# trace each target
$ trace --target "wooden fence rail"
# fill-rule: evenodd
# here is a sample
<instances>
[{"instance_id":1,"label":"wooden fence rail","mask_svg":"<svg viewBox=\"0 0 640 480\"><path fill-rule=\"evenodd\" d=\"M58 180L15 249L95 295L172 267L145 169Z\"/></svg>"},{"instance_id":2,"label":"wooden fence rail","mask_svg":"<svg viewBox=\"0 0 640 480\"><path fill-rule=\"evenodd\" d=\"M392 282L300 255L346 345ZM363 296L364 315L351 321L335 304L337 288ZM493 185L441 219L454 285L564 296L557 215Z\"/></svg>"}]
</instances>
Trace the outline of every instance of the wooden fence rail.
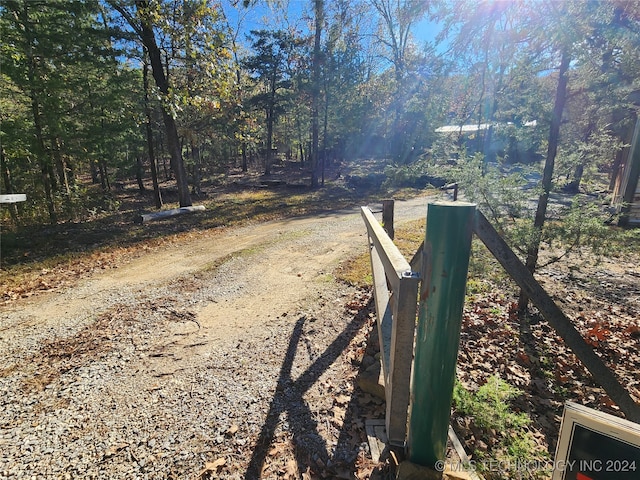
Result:
<instances>
[{"instance_id":1,"label":"wooden fence rail","mask_svg":"<svg viewBox=\"0 0 640 480\"><path fill-rule=\"evenodd\" d=\"M372 269L374 281L374 297L376 308L386 400L386 424L387 436L391 445L404 446L406 440L407 412L409 403L411 371L416 314L419 274L411 270L409 265L368 207L362 207L361 211L368 233Z\"/></svg>"}]
</instances>

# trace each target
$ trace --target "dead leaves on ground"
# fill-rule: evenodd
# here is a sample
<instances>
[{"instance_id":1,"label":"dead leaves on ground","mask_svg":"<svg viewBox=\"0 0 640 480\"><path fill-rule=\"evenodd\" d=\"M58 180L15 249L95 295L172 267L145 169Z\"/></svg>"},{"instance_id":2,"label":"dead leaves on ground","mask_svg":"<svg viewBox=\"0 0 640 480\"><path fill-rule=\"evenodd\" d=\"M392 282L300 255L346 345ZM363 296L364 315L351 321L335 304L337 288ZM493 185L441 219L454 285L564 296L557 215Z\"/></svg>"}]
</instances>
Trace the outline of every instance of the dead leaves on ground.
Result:
<instances>
[{"instance_id":1,"label":"dead leaves on ground","mask_svg":"<svg viewBox=\"0 0 640 480\"><path fill-rule=\"evenodd\" d=\"M227 463L226 458L222 457L210 462L206 462L204 469L199 472L198 477L203 480L211 478L217 478L217 476L220 472L222 468Z\"/></svg>"},{"instance_id":2,"label":"dead leaves on ground","mask_svg":"<svg viewBox=\"0 0 640 480\"><path fill-rule=\"evenodd\" d=\"M493 374L498 374L501 378L525 393L514 401L513 408L528 413L532 420L531 428L541 448L546 448L552 455L558 433L560 417L565 400L570 400L616 415L621 415L619 409L595 382L579 361L550 326L541 318L534 316L528 324L520 322L516 312L515 298L508 297L496 290L476 296L465 308L458 361L458 377L465 387L475 391ZM555 282L551 292L586 341L615 373L620 381L636 399L640 399L640 380L636 377L640 366L640 327L637 319L631 313L634 307L608 303L611 299L590 297L588 302L584 300L587 293L577 291L576 287ZM468 451L482 450L487 444L477 430L465 423L466 427L460 428ZM635 286L635 297L640 289ZM464 423L470 419L457 419Z\"/></svg>"},{"instance_id":3,"label":"dead leaves on ground","mask_svg":"<svg viewBox=\"0 0 640 480\"><path fill-rule=\"evenodd\" d=\"M6 305L21 298L27 298L40 293L60 290L72 286L80 279L88 276L98 271L115 268L122 263L124 259L132 254L132 250L125 248L106 250L82 255L78 258L64 259L59 260L57 264L36 270L18 267L13 270L9 270L7 275L0 275L0 291L2 291L0 302Z\"/></svg>"},{"instance_id":4,"label":"dead leaves on ground","mask_svg":"<svg viewBox=\"0 0 640 480\"><path fill-rule=\"evenodd\" d=\"M111 351L118 331L123 328L119 321L118 310L100 316L93 322L79 330L76 334L66 338L61 338L44 341L41 347L25 364L34 369L34 373L26 378L22 384L26 391L41 391L65 373L97 360Z\"/></svg>"}]
</instances>

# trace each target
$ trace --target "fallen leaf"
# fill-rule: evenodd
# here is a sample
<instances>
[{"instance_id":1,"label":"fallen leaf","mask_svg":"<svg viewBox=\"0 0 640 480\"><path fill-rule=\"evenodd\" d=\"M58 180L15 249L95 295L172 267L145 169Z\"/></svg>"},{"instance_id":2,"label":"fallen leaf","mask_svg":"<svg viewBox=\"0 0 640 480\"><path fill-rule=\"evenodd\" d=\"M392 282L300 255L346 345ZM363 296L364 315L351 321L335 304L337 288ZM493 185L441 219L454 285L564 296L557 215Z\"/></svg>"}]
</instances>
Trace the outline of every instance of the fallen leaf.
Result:
<instances>
[{"instance_id":1,"label":"fallen leaf","mask_svg":"<svg viewBox=\"0 0 640 480\"><path fill-rule=\"evenodd\" d=\"M284 443L277 443L272 446L268 453L269 456L275 456L281 453L282 452L286 451L287 447L288 446Z\"/></svg>"},{"instance_id":2,"label":"fallen leaf","mask_svg":"<svg viewBox=\"0 0 640 480\"><path fill-rule=\"evenodd\" d=\"M624 332L633 338L639 338L640 336L640 327L636 325L632 325L630 326L624 330Z\"/></svg>"},{"instance_id":3,"label":"fallen leaf","mask_svg":"<svg viewBox=\"0 0 640 480\"><path fill-rule=\"evenodd\" d=\"M239 429L239 427L235 424L230 427L229 428L226 432L226 434L230 435L234 435Z\"/></svg>"},{"instance_id":4,"label":"fallen leaf","mask_svg":"<svg viewBox=\"0 0 640 480\"><path fill-rule=\"evenodd\" d=\"M216 470L220 467L226 464L226 458L222 457L221 457L212 462L206 462L205 467L205 469L210 470Z\"/></svg>"},{"instance_id":5,"label":"fallen leaf","mask_svg":"<svg viewBox=\"0 0 640 480\"><path fill-rule=\"evenodd\" d=\"M287 463L285 471L286 477L287 478L291 478L296 479L298 475L298 469L296 460L290 459Z\"/></svg>"},{"instance_id":6,"label":"fallen leaf","mask_svg":"<svg viewBox=\"0 0 640 480\"><path fill-rule=\"evenodd\" d=\"M105 457L110 457L114 455L120 451L121 450L129 446L129 444L127 443L123 443L115 445L114 445L108 448L105 453Z\"/></svg>"},{"instance_id":7,"label":"fallen leaf","mask_svg":"<svg viewBox=\"0 0 640 480\"><path fill-rule=\"evenodd\" d=\"M202 479L207 475L213 473L218 473L221 467L226 464L226 458L222 457L217 459L212 462L205 462L205 468L199 473L198 477Z\"/></svg>"}]
</instances>

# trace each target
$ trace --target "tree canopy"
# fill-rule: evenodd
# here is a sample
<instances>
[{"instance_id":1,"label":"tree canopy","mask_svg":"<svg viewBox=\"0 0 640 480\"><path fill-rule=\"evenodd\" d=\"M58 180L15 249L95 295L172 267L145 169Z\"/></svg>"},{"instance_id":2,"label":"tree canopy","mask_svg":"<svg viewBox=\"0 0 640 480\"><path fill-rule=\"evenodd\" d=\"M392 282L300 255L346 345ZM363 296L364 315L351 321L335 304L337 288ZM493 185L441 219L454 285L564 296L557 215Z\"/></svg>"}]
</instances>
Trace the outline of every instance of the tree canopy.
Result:
<instances>
[{"instance_id":1,"label":"tree canopy","mask_svg":"<svg viewBox=\"0 0 640 480\"><path fill-rule=\"evenodd\" d=\"M392 2L381 0L342 0L331 2L215 2L208 0L5 0L0 6L2 191L27 193L28 202L17 210L3 209L4 224L71 221L86 216L92 184L107 194L115 185L137 177L142 190L149 175L155 174L154 187L169 180L177 184L176 203L189 206L192 194L199 195L201 182L242 163L270 175L272 163L283 155L307 168L313 186L328 161L381 155L393 168L432 168L464 153L480 152L488 162L540 164L555 147L554 162L544 189L564 187L574 192L592 188L598 174L616 175L616 155L629 142L628 131L636 119L639 63L637 55L640 12L635 2L613 1L470 2L466 1ZM444 136L435 130L445 125L477 125L476 133ZM565 103L557 103L558 79L566 79Z\"/></svg>"}]
</instances>

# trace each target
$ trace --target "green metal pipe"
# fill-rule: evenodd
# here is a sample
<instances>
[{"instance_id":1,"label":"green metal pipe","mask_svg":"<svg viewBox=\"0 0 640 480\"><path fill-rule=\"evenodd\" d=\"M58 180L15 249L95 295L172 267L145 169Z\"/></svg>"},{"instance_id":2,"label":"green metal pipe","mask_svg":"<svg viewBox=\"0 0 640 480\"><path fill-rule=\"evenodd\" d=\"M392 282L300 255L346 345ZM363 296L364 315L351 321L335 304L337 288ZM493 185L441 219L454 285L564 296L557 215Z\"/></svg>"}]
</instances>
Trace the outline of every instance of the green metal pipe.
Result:
<instances>
[{"instance_id":1,"label":"green metal pipe","mask_svg":"<svg viewBox=\"0 0 640 480\"><path fill-rule=\"evenodd\" d=\"M443 460L446 452L451 405L455 376L464 300L476 206L468 203L454 202L428 204L426 230L423 255L423 270L412 382L411 407L407 447L410 461L419 465L432 466L439 460Z\"/></svg>"}]
</instances>

